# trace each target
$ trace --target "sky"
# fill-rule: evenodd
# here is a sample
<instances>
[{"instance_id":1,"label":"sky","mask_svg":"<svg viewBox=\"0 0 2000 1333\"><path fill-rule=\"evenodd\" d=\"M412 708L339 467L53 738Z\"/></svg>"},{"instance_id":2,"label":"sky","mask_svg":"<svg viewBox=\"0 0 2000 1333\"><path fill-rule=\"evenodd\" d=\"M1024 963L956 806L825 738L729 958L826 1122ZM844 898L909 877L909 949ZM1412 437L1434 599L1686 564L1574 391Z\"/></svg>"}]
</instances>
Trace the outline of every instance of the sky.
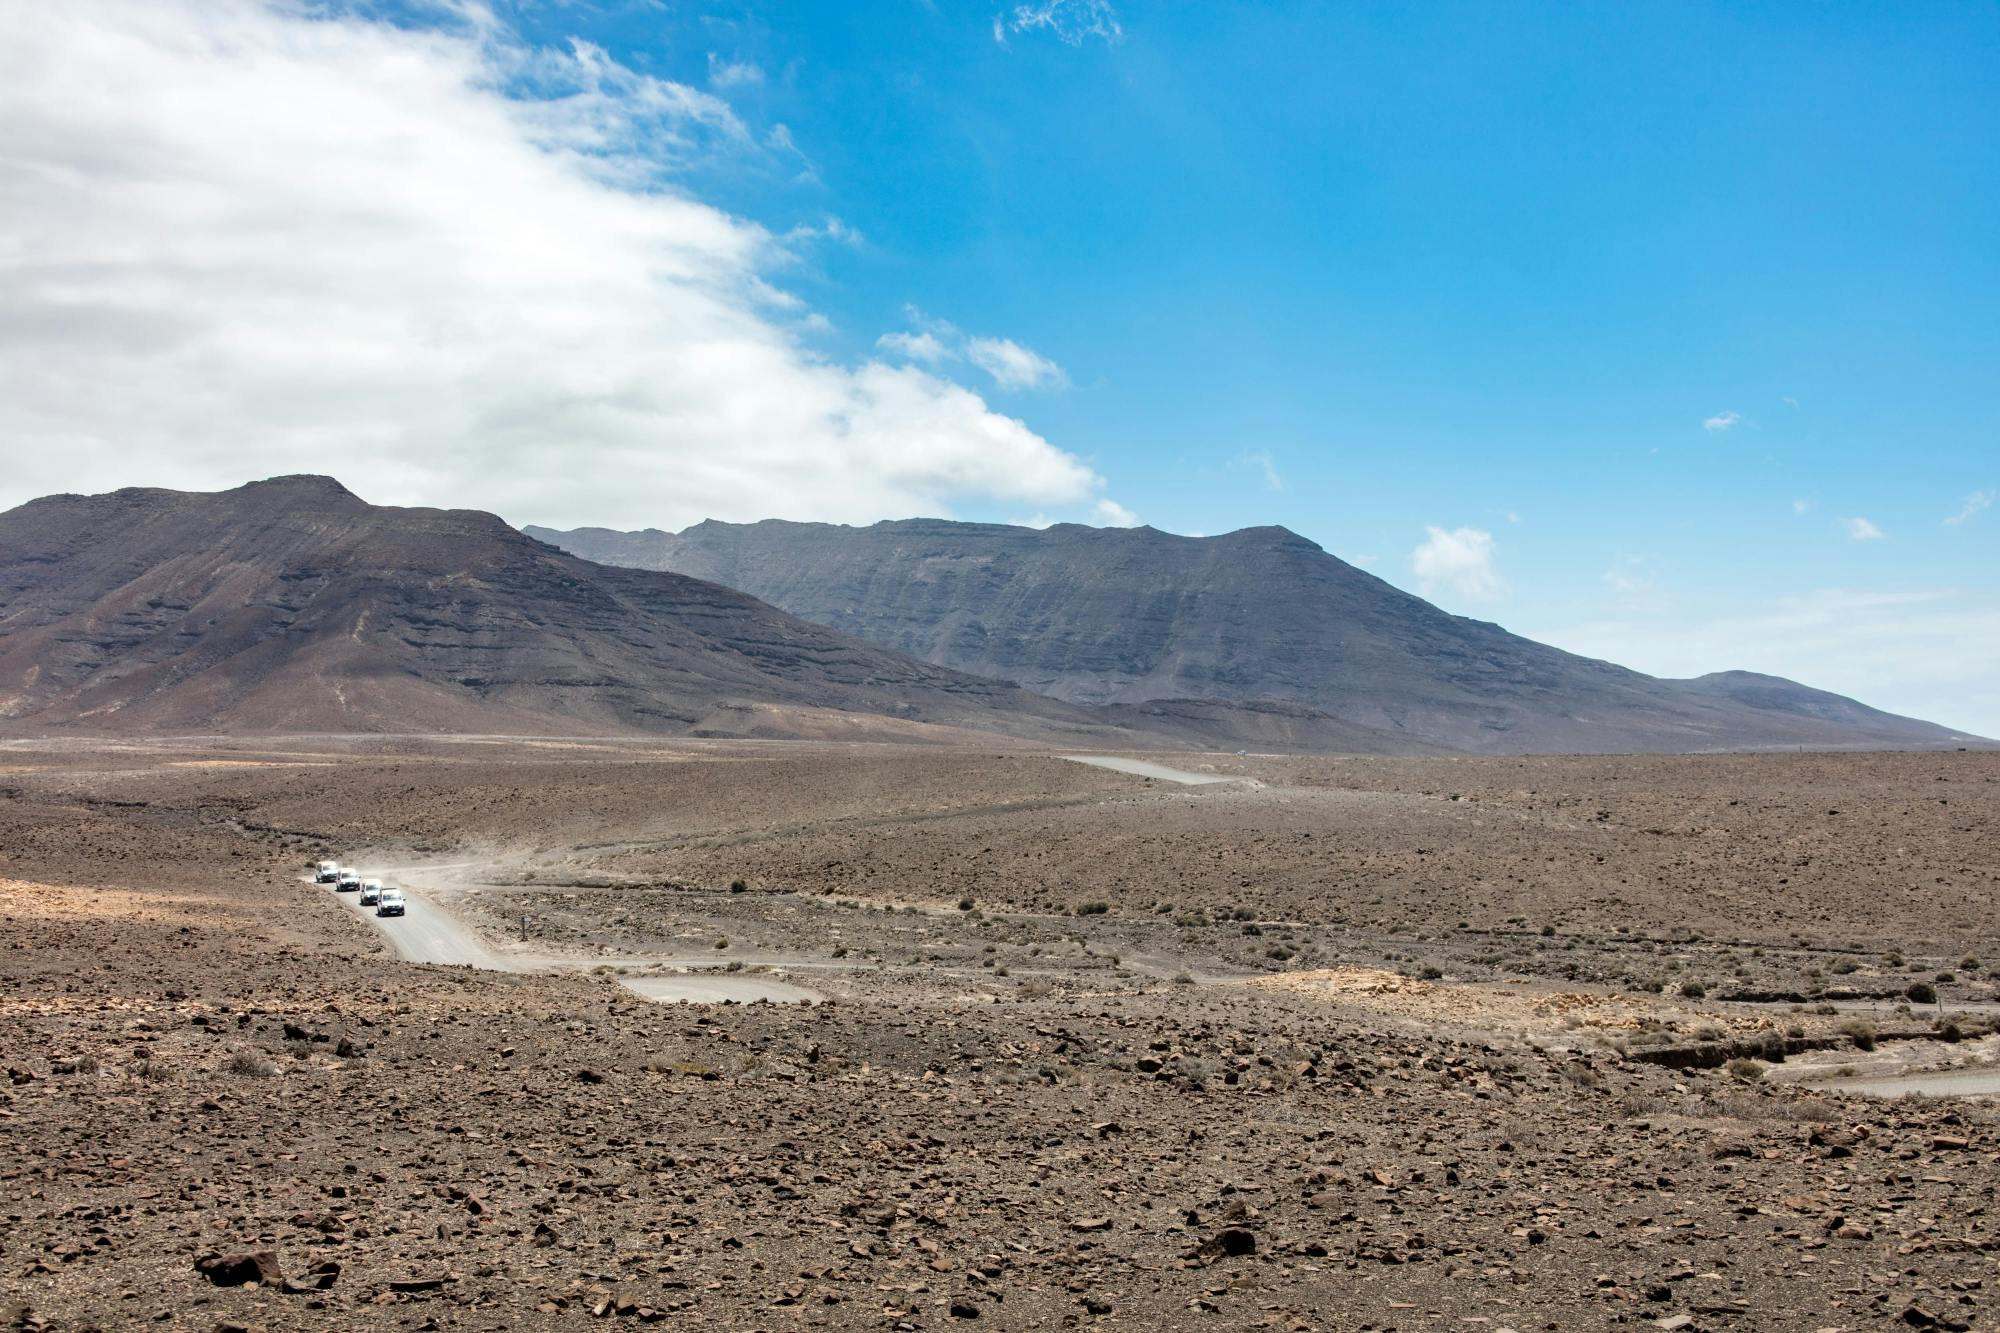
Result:
<instances>
[{"instance_id":1,"label":"sky","mask_svg":"<svg viewBox=\"0 0 2000 1333\"><path fill-rule=\"evenodd\" d=\"M1990 736L2000 721L2000 9L1986 3L1577 5L854 0L842 4L605 0L0 0L0 502L141 484L213 489L280 472L331 472L374 502L486 507L517 523L677 528L700 518L1139 523L1196 536L1275 522L1450 610L1661 675L1761 669Z\"/></svg>"}]
</instances>

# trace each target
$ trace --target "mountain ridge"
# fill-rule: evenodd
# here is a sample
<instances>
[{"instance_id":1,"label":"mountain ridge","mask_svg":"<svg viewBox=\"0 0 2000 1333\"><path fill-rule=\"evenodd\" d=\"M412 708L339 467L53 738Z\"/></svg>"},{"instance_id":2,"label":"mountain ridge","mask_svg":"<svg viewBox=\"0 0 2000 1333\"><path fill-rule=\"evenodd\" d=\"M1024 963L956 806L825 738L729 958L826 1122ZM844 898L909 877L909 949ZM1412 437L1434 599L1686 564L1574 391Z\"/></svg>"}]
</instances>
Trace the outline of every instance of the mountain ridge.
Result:
<instances>
[{"instance_id":1,"label":"mountain ridge","mask_svg":"<svg viewBox=\"0 0 2000 1333\"><path fill-rule=\"evenodd\" d=\"M1752 686L1745 673L1714 673L1705 684L1662 680L1515 636L1496 624L1449 613L1333 556L1307 537L1270 524L1197 539L1150 529L1107 529L1068 524L1045 529L907 518L858 527L774 520L742 525L707 519L682 531L525 528L531 534L602 563L676 570L744 589L793 613L929 661L1017 682L1031 690L1076 703L1131 705L1167 700L1283 701L1410 740L1473 752L1680 751L1808 746L1938 746L1979 740L1795 684Z\"/></svg>"},{"instance_id":2,"label":"mountain ridge","mask_svg":"<svg viewBox=\"0 0 2000 1333\"><path fill-rule=\"evenodd\" d=\"M214 493L131 488L101 494L44 496L0 515L0 730L626 734L930 741L977 739L1098 747L1179 748L1191 742L1383 753L1407 748L1396 739L1312 711L1206 705L1146 710L1088 708L1033 694L1012 684L929 664L788 615L745 593L683 575L597 565L520 532L484 510L374 507L330 477L277 477Z\"/></svg>"},{"instance_id":3,"label":"mountain ridge","mask_svg":"<svg viewBox=\"0 0 2000 1333\"><path fill-rule=\"evenodd\" d=\"M677 575L598 567L524 535L484 511L372 507L330 478L292 476L209 494L136 488L90 496L45 496L0 515L0 715L18 724L464 731L497 724L610 730L703 731L717 711L748 707L875 714L892 723L1102 733L1080 711L995 682L912 661L777 612L745 594Z\"/></svg>"}]
</instances>

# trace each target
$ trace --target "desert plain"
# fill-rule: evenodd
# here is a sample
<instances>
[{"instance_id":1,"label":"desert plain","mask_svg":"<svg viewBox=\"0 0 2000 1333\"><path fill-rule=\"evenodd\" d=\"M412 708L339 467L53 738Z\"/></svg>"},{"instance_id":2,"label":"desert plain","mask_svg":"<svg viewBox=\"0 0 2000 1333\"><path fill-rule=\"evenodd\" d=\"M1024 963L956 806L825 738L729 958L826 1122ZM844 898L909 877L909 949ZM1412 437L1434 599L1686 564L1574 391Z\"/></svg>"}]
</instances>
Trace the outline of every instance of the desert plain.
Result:
<instances>
[{"instance_id":1,"label":"desert plain","mask_svg":"<svg viewBox=\"0 0 2000 1333\"><path fill-rule=\"evenodd\" d=\"M824 1329L1722 1330L1994 1327L2000 1208L2000 752L1435 759L1136 754L1114 768L1002 741L989 746L321 736L7 742L0 761L0 1324L27 1329ZM410 915L379 920L307 873L329 857L408 890Z\"/></svg>"}]
</instances>

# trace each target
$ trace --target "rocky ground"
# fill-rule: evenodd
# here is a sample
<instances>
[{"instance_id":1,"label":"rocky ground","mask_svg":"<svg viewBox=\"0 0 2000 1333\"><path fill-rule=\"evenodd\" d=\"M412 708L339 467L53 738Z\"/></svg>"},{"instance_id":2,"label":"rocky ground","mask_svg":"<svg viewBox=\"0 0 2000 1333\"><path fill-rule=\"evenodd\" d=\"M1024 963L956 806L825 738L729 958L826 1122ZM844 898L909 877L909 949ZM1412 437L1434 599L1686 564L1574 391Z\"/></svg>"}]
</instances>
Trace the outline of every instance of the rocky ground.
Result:
<instances>
[{"instance_id":1,"label":"rocky ground","mask_svg":"<svg viewBox=\"0 0 2000 1333\"><path fill-rule=\"evenodd\" d=\"M1679 1329L1988 1328L2000 1269L2000 1116L1991 1100L1866 1099L1840 1094L1838 1069L1993 1062L1987 958L2000 958L2000 755L1553 760L1173 760L1242 780L1187 788L1018 753L859 747L320 741L0 749L0 1063L0 1323L32 1328L509 1329L653 1324L726 1328ZM420 903L479 924L523 973L415 965L299 870L317 855L403 867ZM655 1005L620 983L695 967L793 980L828 998L820 1005Z\"/></svg>"}]
</instances>

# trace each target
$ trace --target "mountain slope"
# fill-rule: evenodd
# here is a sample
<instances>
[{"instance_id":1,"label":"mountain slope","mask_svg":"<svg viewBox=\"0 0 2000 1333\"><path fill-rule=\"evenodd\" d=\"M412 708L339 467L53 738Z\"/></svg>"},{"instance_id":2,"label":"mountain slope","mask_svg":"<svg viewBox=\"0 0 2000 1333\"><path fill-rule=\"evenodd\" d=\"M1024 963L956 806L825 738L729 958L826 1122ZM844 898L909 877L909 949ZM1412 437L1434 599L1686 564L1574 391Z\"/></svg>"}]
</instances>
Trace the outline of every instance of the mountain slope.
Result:
<instances>
[{"instance_id":1,"label":"mountain slope","mask_svg":"<svg viewBox=\"0 0 2000 1333\"><path fill-rule=\"evenodd\" d=\"M1186 538L1149 529L1031 528L910 519L863 528L771 521L745 525L705 522L680 533L527 529L551 543L604 563L674 570L743 589L793 613L932 662L1012 680L1040 693L1078 703L1134 704L1167 699L1284 701L1414 741L1486 752L1678 751L1799 745L1900 747L1953 743L1957 734L1785 682L1730 673L1693 682L1666 681L1536 643L1484 622L1453 616L1329 555L1317 545L1280 527L1252 528L1212 538Z\"/></svg>"},{"instance_id":2,"label":"mountain slope","mask_svg":"<svg viewBox=\"0 0 2000 1333\"><path fill-rule=\"evenodd\" d=\"M0 717L13 729L82 726L97 729L564 731L897 736L963 726L1034 737L1118 735L1079 709L1005 684L930 665L791 617L745 594L678 575L597 566L526 537L483 512L371 507L328 478L293 477L209 495L138 489L97 496L49 496L0 515Z\"/></svg>"}]
</instances>

